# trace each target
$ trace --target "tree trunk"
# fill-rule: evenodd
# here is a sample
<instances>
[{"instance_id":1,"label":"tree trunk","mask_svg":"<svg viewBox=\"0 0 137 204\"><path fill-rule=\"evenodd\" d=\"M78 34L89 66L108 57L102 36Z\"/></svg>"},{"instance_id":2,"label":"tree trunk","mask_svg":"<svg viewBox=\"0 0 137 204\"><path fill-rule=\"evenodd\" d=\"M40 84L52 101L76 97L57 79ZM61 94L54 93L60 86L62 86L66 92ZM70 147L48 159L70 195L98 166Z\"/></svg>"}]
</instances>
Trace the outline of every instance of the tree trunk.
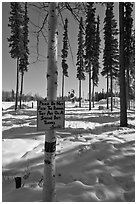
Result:
<instances>
[{"instance_id":1,"label":"tree trunk","mask_svg":"<svg viewBox=\"0 0 137 204\"><path fill-rule=\"evenodd\" d=\"M109 77L107 72L107 109L109 109L109 96L108 98L109 93L108 95L109 89Z\"/></svg>"},{"instance_id":2,"label":"tree trunk","mask_svg":"<svg viewBox=\"0 0 137 204\"><path fill-rule=\"evenodd\" d=\"M111 87L111 111L113 111L113 80L112 71L111 73L111 83L110 81L111 85L110 84Z\"/></svg>"},{"instance_id":3,"label":"tree trunk","mask_svg":"<svg viewBox=\"0 0 137 204\"><path fill-rule=\"evenodd\" d=\"M81 109L81 80L79 80L79 106Z\"/></svg>"},{"instance_id":4,"label":"tree trunk","mask_svg":"<svg viewBox=\"0 0 137 204\"><path fill-rule=\"evenodd\" d=\"M123 47L124 43L124 4L125 3L121 2L119 4L119 22L120 38L120 126L123 127L127 127L127 107L126 90L126 86L125 75L124 58L124 45Z\"/></svg>"},{"instance_id":5,"label":"tree trunk","mask_svg":"<svg viewBox=\"0 0 137 204\"><path fill-rule=\"evenodd\" d=\"M57 2L50 2L49 5L48 30L48 53L47 60L48 58L47 67L47 99L51 101L53 101L57 99L57 77L58 73L57 68L57 34L58 36L57 27L57 10L56 12L57 6ZM43 194L43 201L46 202L51 202L55 201L56 197L55 186L55 163L56 143L56 137L55 130L53 129L49 129L45 134L45 141L44 160L44 175Z\"/></svg>"},{"instance_id":6,"label":"tree trunk","mask_svg":"<svg viewBox=\"0 0 137 204\"><path fill-rule=\"evenodd\" d=\"M18 102L18 96L19 82L19 56L17 59L17 75L16 88L16 93L15 106L15 110L17 110Z\"/></svg>"},{"instance_id":7,"label":"tree trunk","mask_svg":"<svg viewBox=\"0 0 137 204\"><path fill-rule=\"evenodd\" d=\"M62 74L62 100L64 97L64 77L65 77L63 73Z\"/></svg>"},{"instance_id":8,"label":"tree trunk","mask_svg":"<svg viewBox=\"0 0 137 204\"><path fill-rule=\"evenodd\" d=\"M21 84L20 97L20 110L21 108L22 97L23 89L23 83L24 73L22 71L21 76Z\"/></svg>"},{"instance_id":9,"label":"tree trunk","mask_svg":"<svg viewBox=\"0 0 137 204\"><path fill-rule=\"evenodd\" d=\"M89 72L89 110L91 110L91 65L90 63Z\"/></svg>"},{"instance_id":10,"label":"tree trunk","mask_svg":"<svg viewBox=\"0 0 137 204\"><path fill-rule=\"evenodd\" d=\"M126 78L127 85L126 87L127 89L126 88L127 98L127 107L130 111L130 103L129 90L129 65L127 65L127 69L125 70L127 70L126 75L127 80Z\"/></svg>"},{"instance_id":11,"label":"tree trunk","mask_svg":"<svg viewBox=\"0 0 137 204\"><path fill-rule=\"evenodd\" d=\"M94 109L94 81L93 79L93 84L92 91L92 95L93 107Z\"/></svg>"}]
</instances>

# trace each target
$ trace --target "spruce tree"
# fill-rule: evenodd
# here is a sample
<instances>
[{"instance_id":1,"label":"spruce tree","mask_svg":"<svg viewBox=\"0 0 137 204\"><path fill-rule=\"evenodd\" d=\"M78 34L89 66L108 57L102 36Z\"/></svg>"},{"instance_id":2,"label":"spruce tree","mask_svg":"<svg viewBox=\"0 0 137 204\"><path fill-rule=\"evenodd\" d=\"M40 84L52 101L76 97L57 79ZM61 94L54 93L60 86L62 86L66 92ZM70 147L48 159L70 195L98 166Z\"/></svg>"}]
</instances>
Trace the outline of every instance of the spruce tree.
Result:
<instances>
[{"instance_id":1,"label":"spruce tree","mask_svg":"<svg viewBox=\"0 0 137 204\"><path fill-rule=\"evenodd\" d=\"M132 53L133 48L132 47L132 34L133 20L132 15L133 7L133 3L127 2L124 3L125 8L124 17L124 62L126 70L126 86L127 90L126 88L127 102L127 106L130 110L130 98L129 94L130 88L130 65Z\"/></svg>"},{"instance_id":2,"label":"spruce tree","mask_svg":"<svg viewBox=\"0 0 137 204\"><path fill-rule=\"evenodd\" d=\"M126 81L125 77L124 54L124 2L119 2L119 23L120 37L120 41L119 45L120 51L119 50L120 56L119 55L120 72L119 76L120 82L120 126L123 127L127 127L127 108L126 91Z\"/></svg>"},{"instance_id":3,"label":"spruce tree","mask_svg":"<svg viewBox=\"0 0 137 204\"><path fill-rule=\"evenodd\" d=\"M68 55L68 20L66 17L64 27L63 39L63 43L62 56L61 54L62 60L62 71L63 69L62 76L62 99L64 96L64 78L65 76L68 77L68 65L66 61L66 59Z\"/></svg>"},{"instance_id":4,"label":"spruce tree","mask_svg":"<svg viewBox=\"0 0 137 204\"><path fill-rule=\"evenodd\" d=\"M91 110L91 71L92 71L91 67L93 67L96 49L96 29L95 14L96 8L94 8L94 3L88 2L87 1L87 5L86 20L86 27L85 34L86 32L85 41L85 57L86 71L88 72L89 76L89 110Z\"/></svg>"},{"instance_id":5,"label":"spruce tree","mask_svg":"<svg viewBox=\"0 0 137 204\"><path fill-rule=\"evenodd\" d=\"M108 4L107 2L106 15L106 16L104 20L104 38L105 44L103 56L103 63L104 67L102 73L103 77L105 74L107 77L107 108L109 108L108 100L109 82L109 78L110 76L110 81L111 99L111 112L113 109L113 78L117 77L118 75L118 61L119 57L118 52L118 42L117 37L118 33L117 24L116 20L114 19L114 15L113 11L114 3L109 2Z\"/></svg>"},{"instance_id":6,"label":"spruce tree","mask_svg":"<svg viewBox=\"0 0 137 204\"><path fill-rule=\"evenodd\" d=\"M132 43L131 47L132 45L132 51L130 60L129 71L129 85L130 83L129 90L129 94L131 98L135 99L135 30L133 30L132 33L132 40L131 45Z\"/></svg>"},{"instance_id":7,"label":"spruce tree","mask_svg":"<svg viewBox=\"0 0 137 204\"><path fill-rule=\"evenodd\" d=\"M81 80L84 80L85 79L84 68L84 31L83 22L83 18L81 17L79 25L78 41L78 45L77 60L77 64L76 62L77 70L77 77L79 81L79 107L81 107Z\"/></svg>"},{"instance_id":8,"label":"spruce tree","mask_svg":"<svg viewBox=\"0 0 137 204\"><path fill-rule=\"evenodd\" d=\"M27 8L27 4L25 1L25 7L24 18L22 30L22 39L23 39L22 43L22 47L21 56L19 62L20 60L19 65L19 69L21 76L21 82L20 97L20 109L21 107L21 102L22 98L23 86L24 72L27 71L28 71L28 67L29 63L28 60L29 50L28 45L29 41L28 36L28 23L29 21Z\"/></svg>"},{"instance_id":9,"label":"spruce tree","mask_svg":"<svg viewBox=\"0 0 137 204\"><path fill-rule=\"evenodd\" d=\"M9 44L10 52L11 57L17 60L17 73L16 90L15 108L15 110L17 109L18 101L18 97L19 79L19 59L21 55L21 50L22 44L21 46L22 40L22 34L23 16L23 12L20 3L11 2L11 8L9 20L9 24L8 25L11 29L11 35L8 39Z\"/></svg>"}]
</instances>

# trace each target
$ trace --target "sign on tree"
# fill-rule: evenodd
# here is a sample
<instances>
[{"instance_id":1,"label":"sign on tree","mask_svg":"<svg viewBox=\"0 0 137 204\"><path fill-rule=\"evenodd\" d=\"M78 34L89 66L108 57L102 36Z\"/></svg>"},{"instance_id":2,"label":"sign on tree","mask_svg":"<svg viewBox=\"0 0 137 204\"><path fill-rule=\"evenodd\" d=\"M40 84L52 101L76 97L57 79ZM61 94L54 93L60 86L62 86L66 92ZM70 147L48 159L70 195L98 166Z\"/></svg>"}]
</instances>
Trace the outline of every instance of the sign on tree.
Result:
<instances>
[{"instance_id":1,"label":"sign on tree","mask_svg":"<svg viewBox=\"0 0 137 204\"><path fill-rule=\"evenodd\" d=\"M65 102L63 101L57 101L59 100L53 101L41 100L37 102L37 130L39 131L43 131L54 128L55 129L64 128L65 120Z\"/></svg>"}]
</instances>

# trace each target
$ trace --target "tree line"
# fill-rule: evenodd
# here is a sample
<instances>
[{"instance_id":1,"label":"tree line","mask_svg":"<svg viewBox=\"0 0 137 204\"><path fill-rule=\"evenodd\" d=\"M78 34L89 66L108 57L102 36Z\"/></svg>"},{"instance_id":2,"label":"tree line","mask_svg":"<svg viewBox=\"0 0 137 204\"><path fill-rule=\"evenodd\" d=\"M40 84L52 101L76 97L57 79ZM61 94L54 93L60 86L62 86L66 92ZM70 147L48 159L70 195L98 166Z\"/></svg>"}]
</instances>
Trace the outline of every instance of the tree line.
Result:
<instances>
[{"instance_id":1,"label":"tree line","mask_svg":"<svg viewBox=\"0 0 137 204\"><path fill-rule=\"evenodd\" d=\"M3 89L2 94L2 101L5 102L5 101L8 102L15 102L16 96L16 94L13 89L10 91L4 91ZM36 101L42 99L44 98L42 97L38 94L34 94L34 95L30 93L26 94L22 94L22 98L21 96L22 102Z\"/></svg>"},{"instance_id":2,"label":"tree line","mask_svg":"<svg viewBox=\"0 0 137 204\"><path fill-rule=\"evenodd\" d=\"M103 30L104 41L103 56L103 67L101 71L100 64L100 57L101 49L100 45L101 41L100 34L100 18L96 14L96 3L91 2L83 3L71 3L73 4L65 3L59 3L60 9L66 7L71 13L78 22L79 24L79 30L78 34L77 39L78 46L76 56L77 54L77 60L76 65L77 73L76 77L79 82L79 107L81 107L81 94L82 80L86 80L86 73L88 74L89 86L89 110L91 110L91 100L94 108L94 102L95 94L94 92L95 86L98 86L99 80L99 73L107 79L107 108L109 108L108 97L110 89L111 91L111 110L113 110L113 92L114 80L116 80L120 87L120 81L121 73L120 75L119 56L119 40L120 29L118 29L117 24L114 13L114 2L102 3L106 7L105 14ZM11 57L17 60L17 75L16 88L15 109L17 109L18 99L20 99L20 109L21 105L23 90L23 85L24 73L28 71L29 59L28 61L29 53L29 32L28 25L29 21L28 12L28 3L15 3L11 2L11 8L8 26L11 28L11 35L8 39ZM133 7L133 3L127 2L123 3L124 10L123 13L123 33L124 71L125 82L126 88L126 99L127 107L130 108L129 100L135 91L135 32L133 29L133 20L132 15ZM69 26L69 22L67 18L64 21L62 15L61 16L62 22L64 27L63 40L63 46L61 52L62 64L62 98L64 98L64 89L65 77L69 77L68 71L69 67L67 62L68 52L70 46L68 32ZM21 77L20 97L19 94L19 73ZM38 30L42 32L43 26L46 21L48 13L45 18L42 27ZM47 8L49 3L42 4ZM81 16L76 13L81 11ZM42 6L38 8L42 10Z\"/></svg>"},{"instance_id":3,"label":"tree line","mask_svg":"<svg viewBox=\"0 0 137 204\"><path fill-rule=\"evenodd\" d=\"M88 73L89 77L89 110L91 110L91 98L93 102L93 108L94 106L94 87L98 85L99 81L100 59L100 41L101 43L100 34L100 21L99 16L96 16L96 10L95 3L87 3L86 16L83 24L83 19L81 16L79 23L78 43L77 60L76 66L77 68L77 76L76 76L79 81L79 107L81 107L81 81L86 79L85 73ZM117 26L117 22L114 15L114 2L110 2L105 4L106 10L105 14L103 31L104 37L103 62L103 68L101 72L102 76L106 77L107 81L107 109L109 108L108 97L110 89L111 91L111 112L113 109L113 93L114 79L120 86L119 55L119 50L118 39L119 31ZM134 57L135 43L134 45L135 37L133 27L132 10L133 12L133 3L124 3L124 54L126 84L126 91L128 108L130 108L129 101L131 97L134 93L135 88L134 67L135 67L134 62ZM66 67L62 66L63 70L63 83L62 88L64 85L64 76L68 76L68 66L66 63ZM67 30L64 26L64 36L66 37L65 45L67 45L68 33L67 35ZM68 46L66 46L66 51L63 43L63 51L68 52ZM92 94L91 91L91 79L92 81ZM132 87L128 85L132 83ZM67 53L65 57L67 59Z\"/></svg>"},{"instance_id":4,"label":"tree line","mask_svg":"<svg viewBox=\"0 0 137 204\"><path fill-rule=\"evenodd\" d=\"M81 92L82 80L85 80L85 73L88 73L89 77L89 111L91 108L91 100L92 98L94 108L94 87L98 86L100 65L99 59L101 51L100 50L100 21L99 16L96 16L96 7L95 3L86 3L86 10L83 24L83 17L80 17L79 24L78 42L77 61L76 65L77 69L77 76L76 76L79 81L79 107L81 107ZM26 2L23 9L20 3L11 3L11 10L9 20L9 25L8 25L11 29L11 35L8 39L9 43L11 57L17 59L17 71L16 94L16 98L15 109L17 109L17 104L19 92L19 72L21 76L20 101L20 108L23 90L23 82L24 72L28 71L28 66L29 64L28 59L29 53L28 42L29 44L28 36L29 32L28 27L29 20L27 6ZM117 27L117 22L114 17L114 2L105 3L106 10L105 14L103 31L104 35L103 65L103 68L101 72L102 76L107 77L107 94L109 89L111 89L111 101L113 101L113 80L116 79L119 81L119 58L118 37L119 31ZM135 87L134 82L134 53L135 39L134 32L132 27L133 21L131 14L133 9L133 3L124 3L125 10L124 13L124 27L125 31L124 40L125 60L127 88L126 95L127 93L127 104L131 96L129 96L131 89L130 83L132 83L132 89ZM63 42L62 55L61 53L62 61L62 99L64 96L64 77L68 77L68 65L67 61L69 45L68 28L68 21L67 17L63 23L64 27ZM91 92L91 79L92 81L92 95ZM109 108L108 99L107 100L107 108ZM111 110L113 110L113 107L111 103ZM109 85L109 79L110 81L110 88Z\"/></svg>"},{"instance_id":5,"label":"tree line","mask_svg":"<svg viewBox=\"0 0 137 204\"><path fill-rule=\"evenodd\" d=\"M95 101L97 102L103 99L107 99L107 97L111 98L111 90L109 89L108 93L103 90L100 92L95 92L94 97L93 99L93 96L91 100L92 102ZM10 91L2 91L2 101L5 102L14 102L16 97L16 95L13 89ZM33 94L30 93L26 94L22 94L22 102L24 102L35 101L44 99L44 97L43 97L38 94ZM114 94L113 92L113 97L120 97L120 96L119 92L115 92ZM64 100L66 101L70 101L70 99L69 94L68 96L64 96ZM84 99L85 98L81 99L84 101L89 101L89 95L86 96L88 97ZM75 97L75 100L78 102L82 101L80 100L79 97ZM130 99L135 99L134 96L135 95L130 95ZM60 100L62 99L62 96L58 96L57 99Z\"/></svg>"}]
</instances>

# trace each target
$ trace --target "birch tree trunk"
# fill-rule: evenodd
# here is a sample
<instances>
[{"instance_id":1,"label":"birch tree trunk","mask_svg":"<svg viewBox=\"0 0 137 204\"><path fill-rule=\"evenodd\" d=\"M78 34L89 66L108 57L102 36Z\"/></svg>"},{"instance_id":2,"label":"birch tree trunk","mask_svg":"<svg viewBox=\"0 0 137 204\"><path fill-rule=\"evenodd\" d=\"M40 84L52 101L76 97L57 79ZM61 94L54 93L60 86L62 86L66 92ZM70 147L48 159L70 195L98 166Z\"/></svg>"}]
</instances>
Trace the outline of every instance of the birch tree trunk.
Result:
<instances>
[{"instance_id":1,"label":"birch tree trunk","mask_svg":"<svg viewBox=\"0 0 137 204\"><path fill-rule=\"evenodd\" d=\"M16 92L15 105L15 110L17 110L18 102L18 96L19 82L19 56L17 59L17 75L16 88Z\"/></svg>"},{"instance_id":2,"label":"birch tree trunk","mask_svg":"<svg viewBox=\"0 0 137 204\"><path fill-rule=\"evenodd\" d=\"M126 90L126 86L125 75L124 58L124 46L123 48L124 42L124 2L119 2L119 22L120 38L120 126L123 127L127 127L127 107Z\"/></svg>"},{"instance_id":3,"label":"birch tree trunk","mask_svg":"<svg viewBox=\"0 0 137 204\"><path fill-rule=\"evenodd\" d=\"M56 100L57 98L57 77L58 73L57 68L57 34L58 36L57 27L57 2L50 2L49 5L48 30L48 53L47 57L48 61L47 66L47 99L51 101ZM44 161L44 175L43 194L43 201L46 202L51 202L55 201L56 196L55 187L55 161L56 143L56 139L55 130L53 129L49 129L45 134L45 142Z\"/></svg>"}]
</instances>

